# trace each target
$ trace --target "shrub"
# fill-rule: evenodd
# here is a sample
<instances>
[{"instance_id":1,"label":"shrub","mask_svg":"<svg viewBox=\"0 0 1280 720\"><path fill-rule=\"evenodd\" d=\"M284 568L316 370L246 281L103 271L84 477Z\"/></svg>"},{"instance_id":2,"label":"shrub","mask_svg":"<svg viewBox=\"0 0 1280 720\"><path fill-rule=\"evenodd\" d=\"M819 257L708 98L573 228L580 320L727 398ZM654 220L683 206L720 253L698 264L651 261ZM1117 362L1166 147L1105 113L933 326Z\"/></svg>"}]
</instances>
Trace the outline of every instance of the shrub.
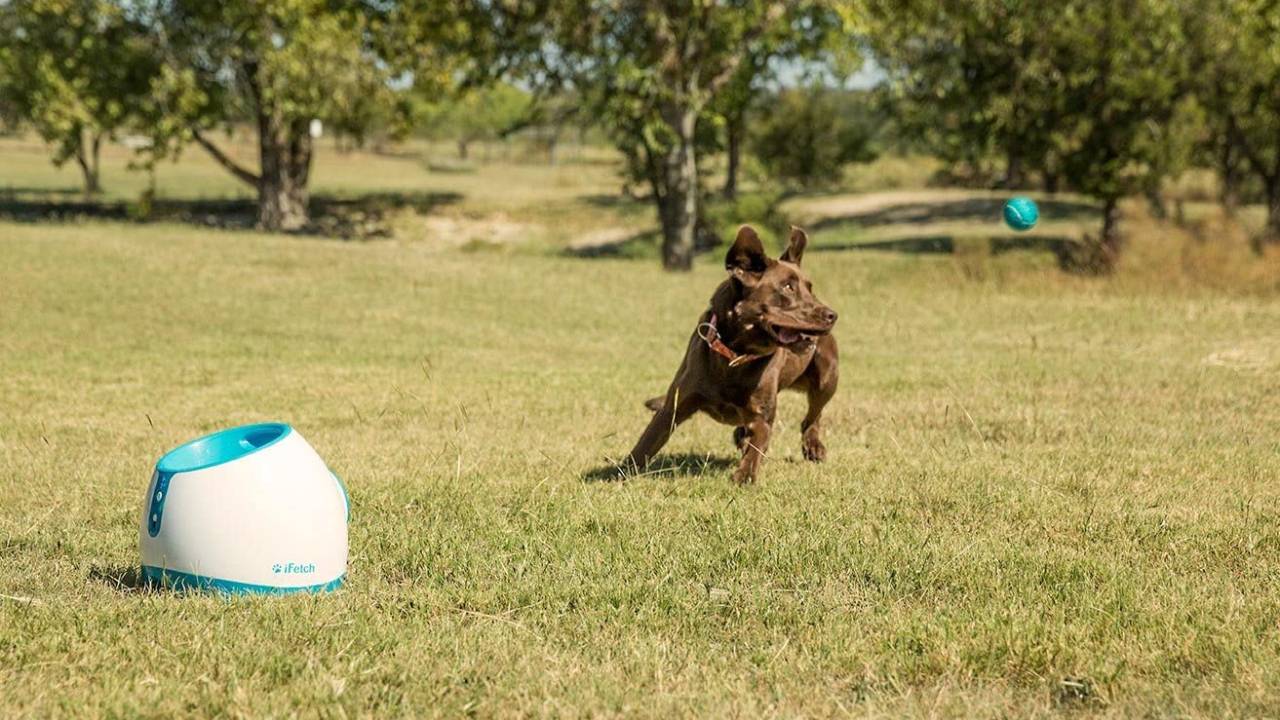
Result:
<instances>
[{"instance_id":1,"label":"shrub","mask_svg":"<svg viewBox=\"0 0 1280 720\"><path fill-rule=\"evenodd\" d=\"M876 125L875 117L868 105L850 94L825 88L783 90L757 126L752 142L752 150L773 178L793 182L805 187L828 185L840 180L845 165L852 162L868 162L876 158L873 146Z\"/></svg>"},{"instance_id":2,"label":"shrub","mask_svg":"<svg viewBox=\"0 0 1280 720\"><path fill-rule=\"evenodd\" d=\"M708 198L704 205L699 244L700 249L704 250L716 247L735 237L738 227L743 224L750 224L757 229L766 246L773 246L781 250L780 242L775 242L777 234L789 226L779 210L778 205L782 198L781 193L776 191L763 191L751 193L741 193L732 200Z\"/></svg>"}]
</instances>

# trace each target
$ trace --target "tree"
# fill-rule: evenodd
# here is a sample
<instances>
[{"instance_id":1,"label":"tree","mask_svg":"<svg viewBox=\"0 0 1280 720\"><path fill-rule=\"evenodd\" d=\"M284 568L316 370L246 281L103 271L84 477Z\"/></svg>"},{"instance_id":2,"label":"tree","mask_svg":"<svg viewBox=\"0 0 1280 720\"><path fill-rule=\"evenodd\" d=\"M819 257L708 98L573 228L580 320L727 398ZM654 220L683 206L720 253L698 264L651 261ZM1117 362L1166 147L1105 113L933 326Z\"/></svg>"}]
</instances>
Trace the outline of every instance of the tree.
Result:
<instances>
[{"instance_id":1,"label":"tree","mask_svg":"<svg viewBox=\"0 0 1280 720\"><path fill-rule=\"evenodd\" d=\"M375 43L387 20L355 0L290 0L279 2L240 0L213 3L196 0L160 0L152 9L154 26L169 63L166 79L168 122L157 135L155 147L159 154L171 154L190 140L202 146L221 166L258 191L258 226L273 231L302 229L308 222L309 184L314 149L311 131L313 120L357 134L371 118L386 116L373 108L404 107L392 84L393 65L380 57ZM248 119L258 131L258 170L242 165L220 148L210 133L218 127L228 127Z\"/></svg>"},{"instance_id":2,"label":"tree","mask_svg":"<svg viewBox=\"0 0 1280 720\"><path fill-rule=\"evenodd\" d=\"M839 180L845 165L852 162L868 162L876 157L872 145L876 129L872 121L873 117L865 102L859 102L856 94L825 87L783 90L771 104L769 115L758 123L753 144L754 151L772 175L810 188Z\"/></svg>"},{"instance_id":3,"label":"tree","mask_svg":"<svg viewBox=\"0 0 1280 720\"><path fill-rule=\"evenodd\" d=\"M993 0L867 0L873 30L868 34L882 66L890 77L889 100L905 134L921 142L942 159L976 179L993 175L992 166L1002 163L1000 185L1018 188L1026 183L1026 171L1034 165L1051 175L1056 174L1054 142L1059 119L1070 109L1063 94L1065 79L1053 58L1060 4Z\"/></svg>"},{"instance_id":4,"label":"tree","mask_svg":"<svg viewBox=\"0 0 1280 720\"><path fill-rule=\"evenodd\" d=\"M793 63L790 69L794 70L802 63L806 71L823 75L822 82L836 81L846 78L859 68L861 61L860 48L853 38L854 21L852 14L842 15L837 10L848 5L836 4L819 12L810 12L799 22L774 26L774 32L762 35L743 47L738 69L722 90L711 100L710 111L714 116L711 120L723 124L726 171L722 194L730 199L736 196L742 151L747 139L747 117L766 88L778 78L777 64L782 60Z\"/></svg>"},{"instance_id":5,"label":"tree","mask_svg":"<svg viewBox=\"0 0 1280 720\"><path fill-rule=\"evenodd\" d=\"M871 0L878 48L886 61L903 124L935 139L935 145L974 161L1002 147L1006 155L1006 183L1014 184L1025 169L1036 169L1102 201L1104 222L1089 265L1102 272L1111 269L1121 249L1118 203L1125 195L1150 190L1185 161L1191 136L1187 90L1186 43L1177 5L1159 0L1124 0L1120 2L1068 0L1058 3L1010 3L997 0L912 0L906 3Z\"/></svg>"},{"instance_id":6,"label":"tree","mask_svg":"<svg viewBox=\"0 0 1280 720\"><path fill-rule=\"evenodd\" d=\"M684 271L691 268L700 216L701 187L699 178L700 124L713 99L733 80L753 44L763 39L806 32L817 17L832 17L817 26L829 27L840 23L831 2L792 0L567 0L558 3L536 2L517 4L517 10L495 13L494 34L508 38L499 44L518 59L508 64L536 83L562 83L578 92L593 116L599 119L628 160L628 168L650 185L662 228L662 259L665 268Z\"/></svg>"},{"instance_id":7,"label":"tree","mask_svg":"<svg viewBox=\"0 0 1280 720\"><path fill-rule=\"evenodd\" d=\"M102 0L14 0L0 6L0 106L5 106L7 114L25 121L48 143L54 146L53 162L59 166L72 159L81 170L85 194L95 194L101 191L100 150L103 143L137 121L138 108L143 107L159 62L140 27L118 5Z\"/></svg>"},{"instance_id":8,"label":"tree","mask_svg":"<svg viewBox=\"0 0 1280 720\"><path fill-rule=\"evenodd\" d=\"M1086 0L1073 0L1059 18L1055 65L1067 80L1065 95L1073 109L1066 119L1066 141L1062 151L1064 177L1078 190L1098 198L1103 202L1103 223L1099 240L1098 269L1110 270L1121 252L1118 205L1120 198L1148 188L1179 169L1189 143L1188 124L1186 44L1176 6L1161 0L1128 0L1122 3L1097 3Z\"/></svg>"},{"instance_id":9,"label":"tree","mask_svg":"<svg viewBox=\"0 0 1280 720\"><path fill-rule=\"evenodd\" d=\"M722 190L723 197L731 199L737 194L741 154L746 134L746 116L752 104L757 98L761 84L767 74L768 58L763 52L749 52L740 64L740 68L723 90L713 101L713 111L723 118L725 133L726 174Z\"/></svg>"},{"instance_id":10,"label":"tree","mask_svg":"<svg viewBox=\"0 0 1280 720\"><path fill-rule=\"evenodd\" d=\"M433 102L420 102L415 109L416 123L423 132L434 138L446 138L456 143L460 159L467 159L470 144L474 142L497 140L518 126L530 115L532 99L529 94L507 83L498 83L489 87L469 88L459 95L452 95Z\"/></svg>"},{"instance_id":11,"label":"tree","mask_svg":"<svg viewBox=\"0 0 1280 720\"><path fill-rule=\"evenodd\" d=\"M1280 44L1280 5L1262 0L1212 0L1199 5L1189 13L1186 24L1195 50L1193 61L1199 69L1197 91L1213 127L1227 201L1231 203L1236 171L1246 169L1262 182L1268 217L1257 246L1280 244Z\"/></svg>"}]
</instances>

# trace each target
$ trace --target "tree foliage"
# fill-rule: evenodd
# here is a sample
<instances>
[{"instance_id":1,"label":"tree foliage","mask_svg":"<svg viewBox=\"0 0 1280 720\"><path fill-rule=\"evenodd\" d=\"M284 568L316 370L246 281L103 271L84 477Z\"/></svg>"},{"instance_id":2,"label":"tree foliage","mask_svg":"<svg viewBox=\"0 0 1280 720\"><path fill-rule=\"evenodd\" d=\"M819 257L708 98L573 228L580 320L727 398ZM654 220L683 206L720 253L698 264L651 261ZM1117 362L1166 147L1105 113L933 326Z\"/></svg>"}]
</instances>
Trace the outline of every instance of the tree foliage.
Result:
<instances>
[{"instance_id":1,"label":"tree foliage","mask_svg":"<svg viewBox=\"0 0 1280 720\"><path fill-rule=\"evenodd\" d=\"M669 270L690 268L700 219L701 188L697 158L717 141L705 124L716 117L710 106L714 98L728 87L758 46L808 32L824 32L839 25L832 3L795 0L685 0L677 3L658 0L567 0L556 3L527 3L504 17L519 15L523 22L496 21L520 40L507 45L507 56L517 58L511 65L527 78L546 84L556 83L573 88L627 159L630 172L650 185L663 230L663 263Z\"/></svg>"},{"instance_id":2,"label":"tree foliage","mask_svg":"<svg viewBox=\"0 0 1280 720\"><path fill-rule=\"evenodd\" d=\"M838 182L847 163L872 161L876 154L873 145L876 133L875 114L865 99L855 94L819 86L807 88L785 90L772 97L759 112L760 120L756 123L752 149L773 177L809 188Z\"/></svg>"},{"instance_id":3,"label":"tree foliage","mask_svg":"<svg viewBox=\"0 0 1280 720\"><path fill-rule=\"evenodd\" d=\"M1063 136L1061 120L1071 107L1066 90L1069 43L1058 42L1060 5L1053 3L1010 3L999 0L904 0L867 0L874 29L869 35L877 54L890 77L888 99L902 132L953 166L960 176L983 181L1002 174L1001 184L1012 187L1025 184L1028 166L1035 166L1055 182Z\"/></svg>"},{"instance_id":4,"label":"tree foliage","mask_svg":"<svg viewBox=\"0 0 1280 720\"><path fill-rule=\"evenodd\" d=\"M137 127L150 102L151 78L158 72L159 62L141 27L117 4L101 0L13 0L0 6L0 104L11 117L21 118L54 148L53 161L57 166L74 159L81 170L86 194L100 191L99 149L103 143L131 127Z\"/></svg>"},{"instance_id":5,"label":"tree foliage","mask_svg":"<svg viewBox=\"0 0 1280 720\"><path fill-rule=\"evenodd\" d=\"M157 130L157 152L172 152L188 141L196 141L233 174L258 189L260 226L274 230L295 230L308 222L308 186L313 150L311 131L313 119L356 135L400 100L391 83L390 66L376 56L373 38L378 35L382 18L357 2L309 0L202 2L198 0L160 0L153 8L153 20L170 67L179 69L167 78L169 123ZM257 129L259 165L257 171L244 167L220 150L208 132L249 119Z\"/></svg>"},{"instance_id":6,"label":"tree foliage","mask_svg":"<svg viewBox=\"0 0 1280 720\"><path fill-rule=\"evenodd\" d=\"M1207 0L1188 13L1185 22L1194 49L1191 60L1200 71L1195 76L1196 88L1210 125L1210 142L1222 160L1220 166L1228 183L1236 171L1247 171L1262 182L1267 208L1267 222L1260 241L1265 244L1280 244L1280 4L1258 0Z\"/></svg>"},{"instance_id":7,"label":"tree foliage","mask_svg":"<svg viewBox=\"0 0 1280 720\"><path fill-rule=\"evenodd\" d=\"M499 140L506 134L519 128L533 113L533 99L530 94L508 83L498 82L491 86L465 89L461 94L449 94L430 100L423 99L426 93L418 93L414 112L414 124L424 134L432 138L449 140L457 144L460 158L467 159L469 145L475 142Z\"/></svg>"},{"instance_id":8,"label":"tree foliage","mask_svg":"<svg viewBox=\"0 0 1280 720\"><path fill-rule=\"evenodd\" d=\"M808 75L812 71L823 77L814 80L815 84L847 78L860 68L862 60L861 47L852 34L856 22L851 3L833 3L801 17L797 23L775 25L770 33L743 47L743 55L733 76L712 100L703 120L723 127L723 146L727 154L726 176L722 194L731 199L737 192L741 154L748 132L748 115L769 87L777 84L779 65L786 62L790 71L802 66Z\"/></svg>"},{"instance_id":9,"label":"tree foliage","mask_svg":"<svg viewBox=\"0 0 1280 720\"><path fill-rule=\"evenodd\" d=\"M1098 268L1109 268L1120 248L1116 206L1120 197L1151 188L1185 164L1194 132L1194 110L1188 99L1186 42L1179 5L1158 0L1126 0L1116 3L1076 0L1053 3L1014 3L1001 0L869 0L877 49L889 69L896 114L905 127L926 138L943 158L978 168L1003 155L1007 185L1022 184L1024 170L1037 170L1054 185L1060 177L1075 189L1103 200L1104 220L1096 257Z\"/></svg>"}]
</instances>

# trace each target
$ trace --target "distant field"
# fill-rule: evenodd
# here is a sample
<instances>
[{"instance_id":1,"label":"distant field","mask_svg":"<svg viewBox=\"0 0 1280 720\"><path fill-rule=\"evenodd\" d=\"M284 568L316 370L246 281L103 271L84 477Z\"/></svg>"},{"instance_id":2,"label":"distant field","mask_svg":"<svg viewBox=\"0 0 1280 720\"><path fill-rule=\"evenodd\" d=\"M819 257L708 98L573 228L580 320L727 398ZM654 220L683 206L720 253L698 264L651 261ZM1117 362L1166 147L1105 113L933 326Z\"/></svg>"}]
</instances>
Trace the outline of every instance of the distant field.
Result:
<instances>
[{"instance_id":1,"label":"distant field","mask_svg":"<svg viewBox=\"0 0 1280 720\"><path fill-rule=\"evenodd\" d=\"M393 236L439 248L545 252L571 248L601 249L619 243L619 254L656 256L656 218L648 201L623 198L619 156L607 148L566 144L554 164L524 145L478 144L465 162L451 145L414 142L377 152L370 150L341 151L327 139L318 145L312 186L319 232L339 236ZM781 204L786 221L820 229L822 242L834 249L874 244L911 250L919 241L959 243L1007 239L1038 248L1054 240L1078 240L1096 231L1099 219L1094 200L1069 194L1028 193L1041 203L1043 221L1030 233L1014 233L1002 224L1000 207L1009 193L928 188L938 163L923 157L886 157L869 164L849 166L845 191L797 195ZM251 226L253 190L232 177L197 147L190 147L178 161L158 164L155 177L158 219L179 217L197 224ZM58 169L49 164L48 149L34 137L0 139L0 215L35 214L82 202L79 171L72 162ZM97 200L127 216L151 181L145 173L129 169L132 151L111 143L103 151L104 195ZM246 168L256 165L255 148L245 138L214 138ZM1196 222L1217 212L1214 204L1197 200L1184 205L1186 217ZM1263 223L1261 206L1242 208L1241 221L1248 231L1258 231ZM759 189L749 178L743 181L748 193ZM710 186L720 182L713 162ZM761 217L738 217L734 221L762 221Z\"/></svg>"},{"instance_id":2,"label":"distant field","mask_svg":"<svg viewBox=\"0 0 1280 720\"><path fill-rule=\"evenodd\" d=\"M565 160L553 169L541 161L486 163L478 150L473 163L460 162L448 147L421 143L396 146L383 153L366 150L339 151L331 142L323 141L318 145L312 190L320 195L406 191L461 194L479 204L510 205L514 200L540 198L563 199L566 190L615 194L619 187L614 156L593 148L561 153ZM0 139L0 154L5 162L0 178L0 193L11 195L43 194L75 198L81 187L79 170L72 161L57 169L49 161L49 149L33 137ZM210 159L201 148L188 147L178 162L163 162L157 166L157 185L161 196L189 199L252 197L252 190ZM103 183L107 200L133 200L147 186L147 173L127 169L133 153L120 145L108 144L103 149ZM256 149L248 140L216 137L211 138L246 167L256 167Z\"/></svg>"},{"instance_id":3,"label":"distant field","mask_svg":"<svg viewBox=\"0 0 1280 720\"><path fill-rule=\"evenodd\" d=\"M1108 281L1064 276L1046 253L1014 252L980 261L925 254L836 251L860 229L818 227L807 261L819 296L841 311L842 385L828 412L828 464L805 464L798 448L802 398L787 395L762 483L734 487L729 429L698 418L679 430L656 474L624 483L590 482L591 473L627 451L647 418L640 401L662 390L721 270L711 256L690 275L663 274L652 260L569 258L545 235L539 253L436 242L429 221L534 223L565 238L649 220L648 210L589 199L618 189L608 165L486 166L469 173L430 172L418 159L322 156L317 191L459 193L458 201L409 218L426 229L369 242L278 236L165 222L0 220L0 716L643 716L1271 716L1280 705L1280 309L1273 293L1122 274ZM335 596L232 600L151 592L132 587L139 505L157 456L180 441L231 424L272 418L294 423L347 481L353 504L349 584ZM3 145L0 183L14 203L75 188L75 180ZM160 177L167 193L225 198L243 192L196 155ZM795 217L833 202L845 212L853 198L798 198ZM131 178L108 173L114 199L128 199ZM1135 257L1164 246L1159 234L1135 238Z\"/></svg>"},{"instance_id":4,"label":"distant field","mask_svg":"<svg viewBox=\"0 0 1280 720\"><path fill-rule=\"evenodd\" d=\"M317 152L312 187L314 197L338 201L374 197L364 204L374 210L403 205L431 207L429 218L401 212L386 221L398 237L451 247L473 244L539 248L564 246L575 236L603 226L617 225L647 229L653 222L648 205L620 203L616 157L594 148L562 151L562 162L553 166L540 161L485 163L479 149L474 163L461 163L447 147L412 143L384 154L367 151L340 152L327 142ZM34 139L0 139L0 216L7 208L81 201L81 177L73 162L56 169L49 162L47 148ZM253 190L216 164L198 147L187 148L179 163L163 162L156 171L157 198L179 204L253 199ZM130 150L111 144L103 152L104 202L134 204L150 182L145 173L129 170ZM252 145L218 138L219 143L248 168L257 166ZM198 209L190 213L202 222L206 215Z\"/></svg>"}]
</instances>

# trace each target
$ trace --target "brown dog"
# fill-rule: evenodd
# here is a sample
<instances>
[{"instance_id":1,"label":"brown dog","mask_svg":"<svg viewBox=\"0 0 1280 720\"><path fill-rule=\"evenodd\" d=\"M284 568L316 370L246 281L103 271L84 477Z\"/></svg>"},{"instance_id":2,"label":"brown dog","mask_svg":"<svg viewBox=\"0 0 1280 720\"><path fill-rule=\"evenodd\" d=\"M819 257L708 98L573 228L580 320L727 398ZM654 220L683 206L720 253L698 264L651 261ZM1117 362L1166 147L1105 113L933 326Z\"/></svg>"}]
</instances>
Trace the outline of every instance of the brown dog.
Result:
<instances>
[{"instance_id":1,"label":"brown dog","mask_svg":"<svg viewBox=\"0 0 1280 720\"><path fill-rule=\"evenodd\" d=\"M838 349L831 331L838 315L814 297L812 286L800 266L808 236L802 230L793 227L787 249L778 261L767 257L758 234L749 226L741 227L724 263L731 276L717 288L689 343L687 352L666 394L645 403L656 413L626 461L630 469L643 469L668 440L675 427L700 410L722 423L734 426L734 441L744 455L732 479L740 483L754 482L768 447L780 388L807 391L809 408L801 426L803 455L811 461L822 462L827 452L820 438L820 412L835 393L838 377Z\"/></svg>"}]
</instances>

